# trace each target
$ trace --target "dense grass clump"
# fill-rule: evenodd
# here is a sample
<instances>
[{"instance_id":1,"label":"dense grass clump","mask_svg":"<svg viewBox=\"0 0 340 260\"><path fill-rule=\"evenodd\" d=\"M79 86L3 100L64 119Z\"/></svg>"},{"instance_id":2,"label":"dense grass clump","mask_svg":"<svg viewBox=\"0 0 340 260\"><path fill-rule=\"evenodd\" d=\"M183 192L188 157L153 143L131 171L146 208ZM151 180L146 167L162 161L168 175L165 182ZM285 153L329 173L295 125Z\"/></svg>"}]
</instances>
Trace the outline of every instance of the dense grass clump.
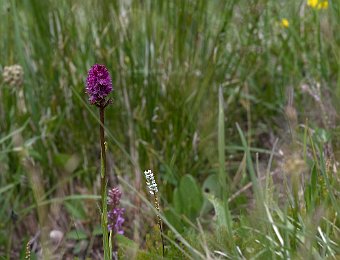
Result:
<instances>
[{"instance_id":1,"label":"dense grass clump","mask_svg":"<svg viewBox=\"0 0 340 260\"><path fill-rule=\"evenodd\" d=\"M340 1L289 0L285 1L264 0L194 1L186 0L162 1L144 0L97 1L0 0L0 75L0 213L0 259L19 259L30 253L32 260L41 257L45 259L74 257L100 259L103 255L100 221L100 147L97 130L100 120L97 109L89 104L84 90L87 71L94 63L105 64L112 76L113 104L105 110L105 125L108 187L119 187L122 192L122 205L125 209L124 235L116 234L118 256L124 259L156 259L162 257L162 237L165 244L165 257L169 259L327 259L336 259L340 253L339 223L340 97ZM157 207L149 199L143 171L151 169L158 184ZM159 234L158 223L163 223L163 235Z\"/></svg>"}]
</instances>

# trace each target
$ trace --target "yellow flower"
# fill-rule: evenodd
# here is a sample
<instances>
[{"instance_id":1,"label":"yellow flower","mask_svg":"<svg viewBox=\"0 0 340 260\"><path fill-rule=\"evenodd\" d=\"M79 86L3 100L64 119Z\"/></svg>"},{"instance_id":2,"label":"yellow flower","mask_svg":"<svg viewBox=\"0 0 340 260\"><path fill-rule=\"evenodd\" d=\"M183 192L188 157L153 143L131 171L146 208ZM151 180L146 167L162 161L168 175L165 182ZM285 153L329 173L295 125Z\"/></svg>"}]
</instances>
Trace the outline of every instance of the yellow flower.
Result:
<instances>
[{"instance_id":1,"label":"yellow flower","mask_svg":"<svg viewBox=\"0 0 340 260\"><path fill-rule=\"evenodd\" d=\"M289 27L289 23L288 19L284 18L281 20L281 26L287 28Z\"/></svg>"},{"instance_id":2,"label":"yellow flower","mask_svg":"<svg viewBox=\"0 0 340 260\"><path fill-rule=\"evenodd\" d=\"M328 1L323 1L319 3L318 8L319 9L327 9L328 7Z\"/></svg>"},{"instance_id":3,"label":"yellow flower","mask_svg":"<svg viewBox=\"0 0 340 260\"><path fill-rule=\"evenodd\" d=\"M315 9L327 9L328 7L328 0L321 0L323 1L315 0L307 0L307 5Z\"/></svg>"},{"instance_id":4,"label":"yellow flower","mask_svg":"<svg viewBox=\"0 0 340 260\"><path fill-rule=\"evenodd\" d=\"M307 3L307 5L313 8L317 8L319 1L317 0L308 0Z\"/></svg>"}]
</instances>

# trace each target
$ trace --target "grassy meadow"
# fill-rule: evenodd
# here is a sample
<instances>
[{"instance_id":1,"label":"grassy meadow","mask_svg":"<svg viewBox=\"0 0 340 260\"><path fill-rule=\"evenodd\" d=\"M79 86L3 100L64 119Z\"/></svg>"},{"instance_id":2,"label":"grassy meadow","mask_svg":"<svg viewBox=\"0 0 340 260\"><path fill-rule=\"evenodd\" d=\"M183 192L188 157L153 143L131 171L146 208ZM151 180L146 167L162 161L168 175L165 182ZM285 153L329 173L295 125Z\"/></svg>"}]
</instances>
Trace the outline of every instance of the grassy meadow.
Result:
<instances>
[{"instance_id":1,"label":"grassy meadow","mask_svg":"<svg viewBox=\"0 0 340 260\"><path fill-rule=\"evenodd\" d=\"M94 63L105 64L111 75L114 90L110 95L114 102L105 109L105 131L107 160L108 188L118 187L122 191L121 206L125 208L124 235L114 235L114 243L120 259L339 259L340 255L340 26L340 1L292 0L172 0L72 0L0 0L0 259L103 259L103 251L100 209L100 172L99 109L88 102L84 87L88 71ZM145 182L144 171L151 169L155 175L163 232L159 231L156 206ZM19 65L23 72L21 80L7 81L6 66ZM163 258L161 236L164 241L165 250Z\"/></svg>"}]
</instances>

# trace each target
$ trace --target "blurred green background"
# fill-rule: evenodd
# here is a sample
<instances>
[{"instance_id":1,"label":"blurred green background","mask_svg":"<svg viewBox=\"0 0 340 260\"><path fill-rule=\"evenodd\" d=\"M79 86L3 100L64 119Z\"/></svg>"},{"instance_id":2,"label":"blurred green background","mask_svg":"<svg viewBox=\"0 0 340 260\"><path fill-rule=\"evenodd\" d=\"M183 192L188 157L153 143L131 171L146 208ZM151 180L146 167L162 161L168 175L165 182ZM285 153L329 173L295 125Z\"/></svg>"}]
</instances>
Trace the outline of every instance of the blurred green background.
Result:
<instances>
[{"instance_id":1,"label":"blurred green background","mask_svg":"<svg viewBox=\"0 0 340 260\"><path fill-rule=\"evenodd\" d=\"M329 8L312 8L307 1L239 0L192 1L188 0L160 1L144 0L99 1L0 0L0 73L7 66L18 64L24 69L23 85L11 86L0 80L0 251L4 257L25 251L27 241L36 234L39 225L69 232L74 229L91 230L99 223L98 208L94 202L99 190L99 141L98 108L89 105L85 91L85 81L88 69L95 63L106 64L112 76L114 88L112 105L106 109L106 125L110 186L122 185L122 179L146 195L143 171L151 168L156 175L165 214L181 234L186 234L175 214L183 214L194 223L197 216L207 219L212 208L203 197L204 188L222 198L221 192L232 195L251 181L244 157L248 149L253 159L266 166L276 138L280 139L277 147L291 155L296 146L307 149L309 145L303 138L304 129L301 124L311 126L321 147L326 147L330 160L339 159L339 132L340 64L340 1L329 1ZM126 187L123 191L124 204L127 208L126 235L144 249L144 235L149 232L132 213L145 211L133 207L137 195ZM241 197L228 206L235 215L247 217L246 198ZM87 232L87 255L94 258L95 239ZM241 137L235 123L242 129ZM248 146L241 142L242 134ZM74 244L71 251L76 255L83 251L74 252ZM314 162L321 158L313 155Z\"/></svg>"}]
</instances>

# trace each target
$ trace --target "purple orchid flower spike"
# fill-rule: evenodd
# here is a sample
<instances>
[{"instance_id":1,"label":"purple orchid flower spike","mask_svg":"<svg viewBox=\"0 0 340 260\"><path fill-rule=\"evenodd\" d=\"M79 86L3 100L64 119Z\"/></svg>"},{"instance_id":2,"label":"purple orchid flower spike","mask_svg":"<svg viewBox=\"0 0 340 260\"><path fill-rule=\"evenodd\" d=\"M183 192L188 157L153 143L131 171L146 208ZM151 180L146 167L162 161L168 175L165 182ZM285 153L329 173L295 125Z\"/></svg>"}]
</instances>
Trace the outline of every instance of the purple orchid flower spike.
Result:
<instances>
[{"instance_id":1,"label":"purple orchid flower spike","mask_svg":"<svg viewBox=\"0 0 340 260\"><path fill-rule=\"evenodd\" d=\"M113 231L114 234L123 234L124 232L122 226L125 220L123 214L124 216L125 209L119 207L121 195L122 195L121 191L117 188L113 188L108 191L108 197L107 201L109 210L108 213L108 229L109 231Z\"/></svg>"},{"instance_id":2,"label":"purple orchid flower spike","mask_svg":"<svg viewBox=\"0 0 340 260\"><path fill-rule=\"evenodd\" d=\"M109 104L112 100L106 100L107 95L113 90L112 81L111 77L109 72L105 66L100 64L96 64L92 66L88 72L88 75L86 81L86 92L89 96L89 100L91 104L94 104L100 107L104 107Z\"/></svg>"}]
</instances>

